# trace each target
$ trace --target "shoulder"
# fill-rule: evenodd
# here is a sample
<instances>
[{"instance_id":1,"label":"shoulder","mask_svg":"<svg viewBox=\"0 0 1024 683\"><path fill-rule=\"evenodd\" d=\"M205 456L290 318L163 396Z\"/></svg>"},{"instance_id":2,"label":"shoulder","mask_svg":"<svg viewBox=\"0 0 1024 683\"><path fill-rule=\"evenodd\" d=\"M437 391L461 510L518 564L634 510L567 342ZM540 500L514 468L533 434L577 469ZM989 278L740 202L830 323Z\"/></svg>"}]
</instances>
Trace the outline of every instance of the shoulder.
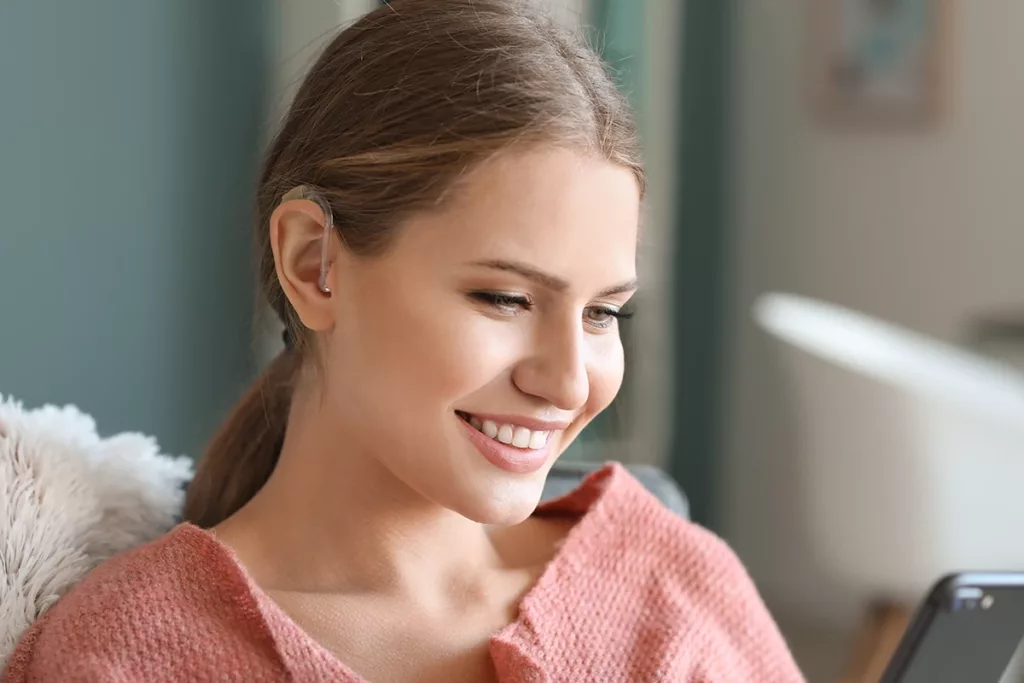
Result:
<instances>
[{"instance_id":1,"label":"shoulder","mask_svg":"<svg viewBox=\"0 0 1024 683\"><path fill-rule=\"evenodd\" d=\"M607 472L602 491L587 515L589 527L586 531L584 553L589 550L590 562L600 566L602 572L626 584L657 582L666 595L674 595L691 609L703 603L713 604L732 600L739 593L746 594L753 585L740 560L726 542L711 532L667 508L623 467L613 463L601 472Z\"/></svg>"},{"instance_id":2,"label":"shoulder","mask_svg":"<svg viewBox=\"0 0 1024 683\"><path fill-rule=\"evenodd\" d=\"M625 560L614 563L615 571L632 571L640 567L649 567L651 571L662 570L669 574L688 579L688 583L713 584L720 580L727 582L737 573L747 576L734 553L722 539L667 507L622 464L613 462L593 473L570 495L545 505L543 509L546 513L572 512L581 514L576 542L579 552L592 555L591 560L606 562L609 556L622 556Z\"/></svg>"},{"instance_id":3,"label":"shoulder","mask_svg":"<svg viewBox=\"0 0 1024 683\"><path fill-rule=\"evenodd\" d=\"M645 638L643 663L631 662L630 672L642 665L653 671L670 671L675 675L702 675L708 680L757 680L786 682L802 680L786 646L745 567L727 543L714 534L667 508L621 465L612 464L599 473L606 479L585 518L575 550L579 553L578 600L584 604L601 605L601 620L614 619L616 637Z\"/></svg>"},{"instance_id":4,"label":"shoulder","mask_svg":"<svg viewBox=\"0 0 1024 683\"><path fill-rule=\"evenodd\" d=\"M232 639L246 640L245 624L259 614L244 576L226 553L204 531L183 524L159 539L120 555L99 566L49 610L24 635L10 659L4 680L11 683L29 680L63 680L72 677L87 680L174 680L193 675L225 652Z\"/></svg>"},{"instance_id":5,"label":"shoulder","mask_svg":"<svg viewBox=\"0 0 1024 683\"><path fill-rule=\"evenodd\" d=\"M615 521L608 525L609 541L628 545L633 562L649 566L654 571L683 583L692 599L722 599L728 596L728 588L738 584L750 584L750 578L736 554L724 540L712 532L667 508L623 467L619 466L616 473L615 490L608 497L609 515Z\"/></svg>"}]
</instances>

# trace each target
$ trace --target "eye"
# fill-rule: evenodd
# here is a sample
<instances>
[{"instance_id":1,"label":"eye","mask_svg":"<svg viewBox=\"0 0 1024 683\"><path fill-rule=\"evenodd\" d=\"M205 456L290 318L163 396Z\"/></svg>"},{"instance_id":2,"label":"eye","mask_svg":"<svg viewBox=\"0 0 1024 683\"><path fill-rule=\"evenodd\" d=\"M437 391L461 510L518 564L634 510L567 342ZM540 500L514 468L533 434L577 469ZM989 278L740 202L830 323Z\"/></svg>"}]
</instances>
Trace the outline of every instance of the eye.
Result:
<instances>
[{"instance_id":1,"label":"eye","mask_svg":"<svg viewBox=\"0 0 1024 683\"><path fill-rule=\"evenodd\" d=\"M584 309L584 316L587 322L593 327L600 329L609 329L616 325L618 320L631 318L634 313L629 313L607 306L594 306Z\"/></svg>"},{"instance_id":2,"label":"eye","mask_svg":"<svg viewBox=\"0 0 1024 683\"><path fill-rule=\"evenodd\" d=\"M532 299L524 295L496 292L479 291L481 292L473 292L469 294L470 298L474 300L488 305L504 315L516 315L522 312L530 310L533 305Z\"/></svg>"}]
</instances>

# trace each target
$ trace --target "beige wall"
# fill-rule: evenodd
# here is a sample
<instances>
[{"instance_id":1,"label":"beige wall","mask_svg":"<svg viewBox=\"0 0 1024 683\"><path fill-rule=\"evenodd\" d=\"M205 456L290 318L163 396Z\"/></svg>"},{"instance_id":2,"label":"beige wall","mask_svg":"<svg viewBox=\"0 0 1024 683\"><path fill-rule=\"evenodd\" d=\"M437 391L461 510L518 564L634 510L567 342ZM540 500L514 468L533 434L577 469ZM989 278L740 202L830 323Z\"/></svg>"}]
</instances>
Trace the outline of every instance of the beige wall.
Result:
<instances>
[{"instance_id":1,"label":"beige wall","mask_svg":"<svg viewBox=\"0 0 1024 683\"><path fill-rule=\"evenodd\" d=\"M375 3L371 0L305 0L298 2L291 0L277 0L271 4L274 15L271 21L271 38L274 43L276 58L273 67L273 95L278 116L282 114L300 81L325 44L335 35L338 29L372 8Z\"/></svg>"},{"instance_id":2,"label":"beige wall","mask_svg":"<svg viewBox=\"0 0 1024 683\"><path fill-rule=\"evenodd\" d=\"M906 133L829 132L810 120L803 89L805 0L738 3L734 171L736 175L728 348L726 520L729 537L773 602L798 606L825 599L836 619L845 619L853 605L849 597L833 593L827 578L813 569L802 534L787 403L779 400L778 370L770 341L750 323L749 308L756 294L781 288L838 302L946 339L962 339L973 316L991 308L1024 305L1024 133L1024 83L1018 71L1024 55L1019 28L1024 25L1024 4L1015 0L953 1L951 93L946 120L933 131Z\"/></svg>"}]
</instances>

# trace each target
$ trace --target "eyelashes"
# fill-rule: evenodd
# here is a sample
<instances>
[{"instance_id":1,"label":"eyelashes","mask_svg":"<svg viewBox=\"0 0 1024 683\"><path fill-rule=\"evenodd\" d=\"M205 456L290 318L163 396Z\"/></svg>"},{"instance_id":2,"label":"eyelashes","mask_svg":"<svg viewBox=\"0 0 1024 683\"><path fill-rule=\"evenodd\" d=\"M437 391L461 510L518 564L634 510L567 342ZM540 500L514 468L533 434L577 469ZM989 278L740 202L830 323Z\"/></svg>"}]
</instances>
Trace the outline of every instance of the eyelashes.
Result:
<instances>
[{"instance_id":1,"label":"eyelashes","mask_svg":"<svg viewBox=\"0 0 1024 683\"><path fill-rule=\"evenodd\" d=\"M586 310L595 321L598 320L597 316L603 316L602 320L624 320L632 318L634 313L607 307L596 306L594 307L589 307Z\"/></svg>"},{"instance_id":2,"label":"eyelashes","mask_svg":"<svg viewBox=\"0 0 1024 683\"><path fill-rule=\"evenodd\" d=\"M470 298L482 303L489 305L503 313L510 314L515 314L530 310L533 306L533 302L531 298L523 295L494 292L479 291L470 293Z\"/></svg>"},{"instance_id":3,"label":"eyelashes","mask_svg":"<svg viewBox=\"0 0 1024 683\"><path fill-rule=\"evenodd\" d=\"M530 311L534 306L533 299L526 295L484 291L476 291L469 294L470 299L485 304L493 308L502 315L518 315ZM587 307L584 311L584 317L591 326L600 329L612 328L618 321L632 318L634 313L625 311L611 307L598 305Z\"/></svg>"}]
</instances>

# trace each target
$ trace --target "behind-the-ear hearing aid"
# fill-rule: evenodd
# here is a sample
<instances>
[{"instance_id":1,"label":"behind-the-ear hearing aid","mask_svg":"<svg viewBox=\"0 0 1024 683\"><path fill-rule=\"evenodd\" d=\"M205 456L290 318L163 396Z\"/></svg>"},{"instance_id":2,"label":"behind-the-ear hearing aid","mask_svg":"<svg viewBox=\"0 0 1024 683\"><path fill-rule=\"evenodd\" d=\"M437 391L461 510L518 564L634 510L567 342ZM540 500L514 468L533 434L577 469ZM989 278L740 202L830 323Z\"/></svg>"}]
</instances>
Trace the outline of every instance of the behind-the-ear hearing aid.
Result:
<instances>
[{"instance_id":1,"label":"behind-the-ear hearing aid","mask_svg":"<svg viewBox=\"0 0 1024 683\"><path fill-rule=\"evenodd\" d=\"M327 284L327 278L329 265L328 260L330 238L334 225L332 210L325 198L312 187L301 185L292 189L282 197L282 202L297 199L305 199L313 202L322 210L324 217L324 229L321 241L321 247L320 270L318 284L320 290L328 295L331 291Z\"/></svg>"}]
</instances>

